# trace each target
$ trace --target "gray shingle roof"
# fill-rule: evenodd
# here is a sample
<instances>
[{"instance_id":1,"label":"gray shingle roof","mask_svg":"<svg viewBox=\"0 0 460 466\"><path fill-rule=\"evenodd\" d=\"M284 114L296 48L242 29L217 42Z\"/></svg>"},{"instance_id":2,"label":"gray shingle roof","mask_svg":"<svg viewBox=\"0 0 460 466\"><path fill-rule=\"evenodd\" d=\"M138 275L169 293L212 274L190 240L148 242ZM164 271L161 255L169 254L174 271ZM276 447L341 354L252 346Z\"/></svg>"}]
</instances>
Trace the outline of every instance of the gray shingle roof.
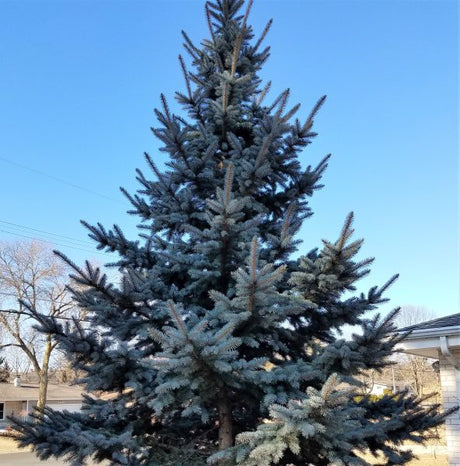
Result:
<instances>
[{"instance_id":1,"label":"gray shingle roof","mask_svg":"<svg viewBox=\"0 0 460 466\"><path fill-rule=\"evenodd\" d=\"M399 332L412 331L431 329L438 328L445 328L457 326L460 326L460 313L456 313L448 316L446 316L428 321L398 329Z\"/></svg>"},{"instance_id":2,"label":"gray shingle roof","mask_svg":"<svg viewBox=\"0 0 460 466\"><path fill-rule=\"evenodd\" d=\"M20 387L16 387L11 383L0 383L0 402L9 401L15 401L38 400L38 384L33 384L23 383ZM80 400L83 392L82 387L65 385L49 384L48 388L47 399L49 401L61 401Z\"/></svg>"}]
</instances>

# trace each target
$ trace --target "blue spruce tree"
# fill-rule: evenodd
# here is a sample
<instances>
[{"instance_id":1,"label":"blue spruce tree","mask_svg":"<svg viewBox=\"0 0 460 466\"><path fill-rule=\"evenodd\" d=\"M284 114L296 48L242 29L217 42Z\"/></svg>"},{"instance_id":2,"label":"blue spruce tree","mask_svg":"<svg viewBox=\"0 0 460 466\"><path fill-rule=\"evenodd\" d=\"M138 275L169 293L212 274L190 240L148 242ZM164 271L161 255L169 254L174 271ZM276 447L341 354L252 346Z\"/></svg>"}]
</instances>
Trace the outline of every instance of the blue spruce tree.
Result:
<instances>
[{"instance_id":1,"label":"blue spruce tree","mask_svg":"<svg viewBox=\"0 0 460 466\"><path fill-rule=\"evenodd\" d=\"M422 442L444 417L407 393L390 394L376 401L360 394L359 376L364 370L385 368L399 338L394 336L392 318L372 317L395 277L365 294L356 292L356 282L369 272L370 259L356 260L362 241L352 239L352 213L335 241L324 241L322 247L294 259L300 241L294 239L303 221L312 215L307 200L318 188L329 157L314 167L302 168L298 155L314 139L313 119L326 98L322 97L305 120L294 118L299 106L288 107L289 89L271 102L266 102L270 83L264 86L257 74L269 55L269 48L262 45L271 22L256 41L247 20L252 1L244 5L244 0L218 0L205 4L210 36L199 49L184 32L184 46L191 58L192 72L179 56L186 90L175 95L183 110L182 116L172 114L163 94L154 132L170 159L163 172L146 153L151 176L136 172L141 188L135 195L123 191L133 206L131 213L140 217L140 239L128 240L117 225L111 229L85 223L98 248L119 254L120 286L112 285L101 271L87 263L85 270L75 266L73 295L90 321L67 326L38 314L43 332L52 332L91 396L86 396L80 413L56 412L50 409L35 414L33 422L16 421L22 446L31 446L40 458L64 457L81 466L89 457L115 465L183 466L212 464L256 466L283 465L366 465L357 453L366 450L384 455L388 464L405 464L413 455L399 447L404 440ZM346 324L362 328L349 339L340 338L340 328Z\"/></svg>"}]
</instances>

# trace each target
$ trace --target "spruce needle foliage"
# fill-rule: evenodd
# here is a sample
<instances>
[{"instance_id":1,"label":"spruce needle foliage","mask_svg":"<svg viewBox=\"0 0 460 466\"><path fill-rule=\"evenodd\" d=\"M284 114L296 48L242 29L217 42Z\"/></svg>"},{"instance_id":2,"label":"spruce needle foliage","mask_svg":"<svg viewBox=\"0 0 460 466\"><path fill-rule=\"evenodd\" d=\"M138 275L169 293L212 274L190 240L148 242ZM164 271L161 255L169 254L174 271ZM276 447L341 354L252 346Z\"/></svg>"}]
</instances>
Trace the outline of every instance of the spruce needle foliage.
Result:
<instances>
[{"instance_id":1,"label":"spruce needle foliage","mask_svg":"<svg viewBox=\"0 0 460 466\"><path fill-rule=\"evenodd\" d=\"M322 96L305 119L299 116L299 105L289 106L289 88L270 101L270 83L263 83L258 74L270 53L264 44L272 20L257 38L249 24L252 1L217 0L204 5L210 37L197 47L184 31L184 47L190 59L178 58L186 89L175 94L183 110L180 115L172 113L162 93L153 131L170 158L164 170L155 165L155 156L145 154L148 174L138 169L139 192L133 194L123 191L133 206L130 213L139 217L139 238L127 239L120 227L84 224L99 249L118 253L117 267L122 277L119 286L110 282L104 274L88 263L84 269L73 265L74 297L90 322L67 325L37 314L43 332L53 333L88 392L80 413L56 412L48 408L31 421L14 420L22 446L31 446L40 458L65 457L78 466L91 458L114 465L234 465L255 466L286 465L366 465L357 453L366 450L385 455L389 464L405 464L413 455L399 447L407 439L423 442L446 415L422 406L424 401L402 392L375 401L362 394L359 377L364 370L384 368L401 337L394 334L393 314L383 319L374 312L386 299L383 294L397 276L365 293L357 291L357 281L368 273L372 259L358 259L362 240L353 240L353 214L349 214L337 238L305 253L295 238L302 224L312 213L307 200L319 189L329 155L314 166L305 164L305 148L314 140L314 118L326 99ZM344 324L359 329L348 339L340 335Z\"/></svg>"}]
</instances>

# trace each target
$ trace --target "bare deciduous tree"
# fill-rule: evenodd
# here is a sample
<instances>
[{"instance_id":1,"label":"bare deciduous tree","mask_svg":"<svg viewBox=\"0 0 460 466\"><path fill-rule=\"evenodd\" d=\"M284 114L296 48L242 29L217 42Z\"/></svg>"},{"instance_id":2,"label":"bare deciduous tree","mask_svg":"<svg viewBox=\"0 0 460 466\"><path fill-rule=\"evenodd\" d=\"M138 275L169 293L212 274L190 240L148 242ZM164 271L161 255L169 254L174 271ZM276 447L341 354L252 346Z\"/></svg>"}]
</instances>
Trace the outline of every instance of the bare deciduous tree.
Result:
<instances>
[{"instance_id":1,"label":"bare deciduous tree","mask_svg":"<svg viewBox=\"0 0 460 466\"><path fill-rule=\"evenodd\" d=\"M4 342L0 347L19 348L27 357L38 376L39 382L39 396L37 407L40 411L45 406L46 402L51 357L56 345L51 336L41 334L33 328L34 320L33 316L27 309L31 308L42 314L55 317L62 317L69 314L74 306L70 295L65 287L66 273L65 265L43 244L36 242L2 242L0 246L0 324L3 328Z\"/></svg>"},{"instance_id":2,"label":"bare deciduous tree","mask_svg":"<svg viewBox=\"0 0 460 466\"><path fill-rule=\"evenodd\" d=\"M433 386L436 387L437 377L430 362L426 358L419 356L405 354L400 360L395 368L398 372L399 378L408 381L412 389L417 395L422 396L423 394L433 390ZM397 317L396 321L398 328L404 328L437 318L434 312L426 308L418 306L407 305L402 307Z\"/></svg>"},{"instance_id":3,"label":"bare deciduous tree","mask_svg":"<svg viewBox=\"0 0 460 466\"><path fill-rule=\"evenodd\" d=\"M10 376L11 372L11 369L7 361L2 357L0 357L0 383L4 383L9 381Z\"/></svg>"},{"instance_id":4,"label":"bare deciduous tree","mask_svg":"<svg viewBox=\"0 0 460 466\"><path fill-rule=\"evenodd\" d=\"M435 313L431 310L421 306L407 305L401 307L396 319L396 323L399 328L407 327L419 324L423 322L431 320L436 318Z\"/></svg>"}]
</instances>

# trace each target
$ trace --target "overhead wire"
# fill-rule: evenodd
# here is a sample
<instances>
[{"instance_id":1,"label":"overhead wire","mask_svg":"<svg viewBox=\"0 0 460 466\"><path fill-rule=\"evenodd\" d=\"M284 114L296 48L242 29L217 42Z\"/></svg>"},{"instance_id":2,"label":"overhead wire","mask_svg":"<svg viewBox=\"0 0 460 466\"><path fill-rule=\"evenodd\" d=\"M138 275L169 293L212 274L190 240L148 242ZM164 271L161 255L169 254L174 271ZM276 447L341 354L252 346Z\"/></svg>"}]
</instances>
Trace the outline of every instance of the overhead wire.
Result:
<instances>
[{"instance_id":1,"label":"overhead wire","mask_svg":"<svg viewBox=\"0 0 460 466\"><path fill-rule=\"evenodd\" d=\"M0 220L0 224L4 224L10 227L22 230L27 230L40 233L49 236L54 236L62 239L66 241L74 242L80 245L89 245L93 246L94 243L86 240L82 240L68 236L50 232L43 230L38 229L15 223L2 220Z\"/></svg>"},{"instance_id":2,"label":"overhead wire","mask_svg":"<svg viewBox=\"0 0 460 466\"><path fill-rule=\"evenodd\" d=\"M55 240L51 241L50 238L41 238L36 236L32 236L17 232L10 231L0 228L0 232L1 232L29 239L36 240L49 244L81 251L85 252L89 254L95 254L102 255L113 258L112 254L94 250L81 248L74 245L64 244Z\"/></svg>"},{"instance_id":3,"label":"overhead wire","mask_svg":"<svg viewBox=\"0 0 460 466\"><path fill-rule=\"evenodd\" d=\"M68 236L50 232L4 220L0 220L0 232L39 241L50 244L82 251L93 254L98 254L114 258L112 254L83 248L94 244L88 241L81 240ZM126 205L128 203L122 201L69 181L42 171L11 160L7 158L0 156L0 160L9 164L45 177L74 188L110 201ZM0 291L0 295L17 298L17 294ZM0 313L17 313L17 311L11 310L0 309ZM71 317L61 316L55 318L66 320L75 320ZM49 299L43 298L37 298L37 300L42 301L53 302ZM88 322L88 320L79 318L78 320L82 322ZM38 233L42 236L29 236L34 233ZM20 231L11 231L4 229L7 228Z\"/></svg>"},{"instance_id":4,"label":"overhead wire","mask_svg":"<svg viewBox=\"0 0 460 466\"><path fill-rule=\"evenodd\" d=\"M39 170L25 165L11 160L0 155L0 160L7 163L29 171L51 179L58 182L86 192L100 197L113 202L121 203L126 205L126 202L121 201L120 199L116 199L106 195L85 187L81 186L58 177Z\"/></svg>"},{"instance_id":5,"label":"overhead wire","mask_svg":"<svg viewBox=\"0 0 460 466\"><path fill-rule=\"evenodd\" d=\"M114 257L108 253L85 248L85 247L93 244L88 241L80 240L63 235L49 232L42 230L2 220L0 220L0 225L4 228L0 228L0 232L6 233L12 235L31 239L35 239L50 244L94 254L101 255L108 257ZM0 155L0 160L23 169L27 170L54 180L72 187L109 200L126 205L126 202L119 200L85 187L76 184L42 171L11 160ZM40 233L42 237L32 236L31 232ZM13 229L18 231L10 231Z\"/></svg>"}]
</instances>

